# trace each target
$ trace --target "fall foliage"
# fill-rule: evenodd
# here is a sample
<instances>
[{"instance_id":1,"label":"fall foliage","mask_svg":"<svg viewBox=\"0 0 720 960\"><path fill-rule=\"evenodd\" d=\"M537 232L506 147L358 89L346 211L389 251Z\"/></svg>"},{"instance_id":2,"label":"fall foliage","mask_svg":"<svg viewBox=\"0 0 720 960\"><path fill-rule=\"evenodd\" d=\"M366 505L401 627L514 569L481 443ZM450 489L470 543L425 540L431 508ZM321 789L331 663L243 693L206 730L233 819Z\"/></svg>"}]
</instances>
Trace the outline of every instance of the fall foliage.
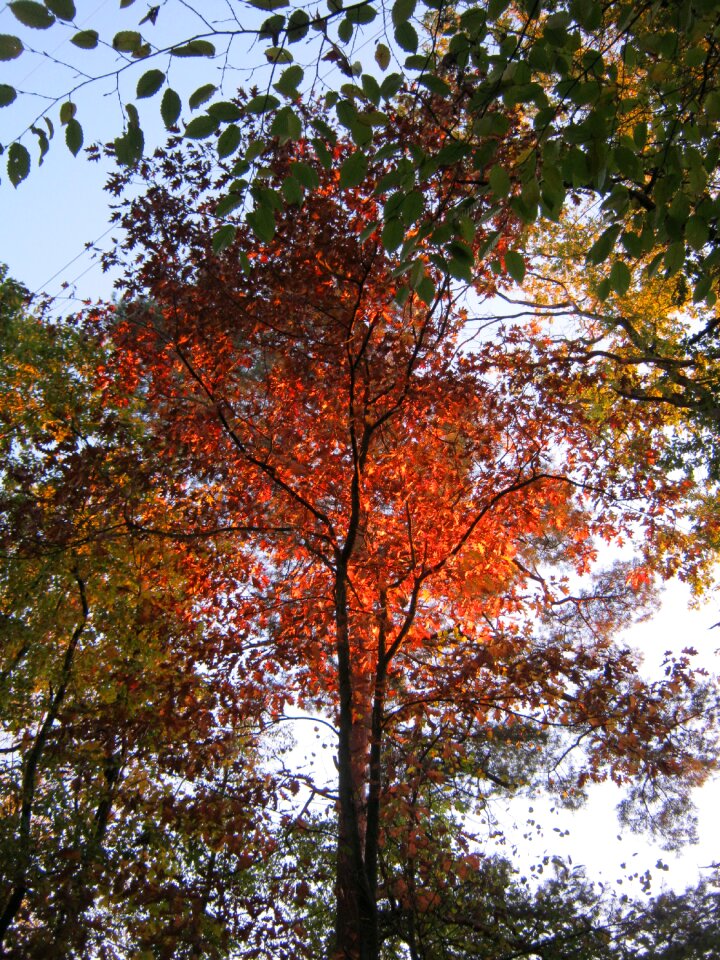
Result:
<instances>
[{"instance_id":1,"label":"fall foliage","mask_svg":"<svg viewBox=\"0 0 720 960\"><path fill-rule=\"evenodd\" d=\"M597 239L611 251L635 186L640 210L656 210L645 259L677 235L643 169L625 174L626 128L606 126L618 100L607 96L607 79L625 104L636 80L618 77L618 51L591 63L559 20L500 3L498 29L541 52L548 43L574 55L554 65L569 91L509 74L501 95L464 40L481 29L469 13L431 21L439 56L416 84L375 89L370 81L321 108L285 80L287 103L251 108L258 90L209 109L201 141L225 127L215 153L176 139L153 160L142 160L136 115L113 150L133 168L110 183L118 198L138 174L144 191L118 204L126 241L108 257L124 267L121 298L65 325L24 309L22 291L3 283L4 340L19 346L2 354L3 751L1 921L7 956L191 957L196 956L378 958L467 954L481 931L488 957L508 948L530 957L543 942L599 955L611 916L579 877L529 893L511 885L508 863L486 856L463 814L541 779L564 803L579 803L588 784L610 778L626 787L624 820L680 844L692 831L687 795L714 770L715 689L691 668L691 650L667 661L663 680L647 681L620 633L652 604L656 582L680 570L703 586L717 546L716 476L692 470L696 439L677 415L708 389L701 372L687 386L687 404L639 402L659 377L663 391L694 343L678 337L680 357L628 353L638 323L584 315L569 333L548 325L548 309L517 320L481 322L474 309L525 276L525 228L538 214L559 216L567 189L610 197ZM294 767L276 730L295 712L319 718L335 732L336 784ZM561 137L541 139L516 96L527 85L538 111L552 93ZM691 154L675 173L695 191L686 201L703 223L706 185ZM612 267L603 297L627 294L624 270ZM334 826L311 812L319 797L333 804ZM653 104L635 103L634 133ZM618 551L610 567L598 557L604 544ZM413 11L392 18L402 38ZM584 30L596 30L585 7L576 14ZM617 333L612 355L592 348ZM711 120L711 90L698 94ZM618 4L604 11L618 30ZM502 904L503 923L486 920Z\"/></svg>"},{"instance_id":2,"label":"fall foliage","mask_svg":"<svg viewBox=\"0 0 720 960\"><path fill-rule=\"evenodd\" d=\"M653 579L687 548L675 521L705 495L704 486L662 468L669 437L662 408L615 401L610 415L590 401L592 378L581 370L562 377L551 362L559 347L539 323L497 322L478 332L461 298L464 284L450 281L428 245L417 253L432 289L404 290L398 260L379 243L378 203L388 202L381 184L391 169L380 144L361 182L349 182L304 145L285 141L264 151L264 190L293 190L292 181L314 183L303 205L277 211L277 228L262 242L242 223L224 251L212 251L212 218L233 174L220 174L207 151L175 145L141 168L148 190L120 213L128 235L126 295L114 308L95 310L91 323L105 349L95 382L105 410L126 412L139 436L138 465L149 489L122 499L122 530L157 559L157 543L166 544L189 587L171 589L179 613L201 606L203 631L191 648L203 667L193 675L230 706L227 730L240 731L249 716L265 727L298 710L324 715L337 731L337 787L282 769L287 796L331 796L336 803L335 931L327 950L334 957L379 957L388 938L387 912L431 917L448 874L463 884L479 866L473 842L447 846L447 823L433 821L433 795L465 786L480 804L486 789L521 785L502 769L509 741L539 752L552 770L548 785L572 801L589 782L609 777L628 786L625 818L682 839L688 788L702 782L715 764L706 726L714 720L714 692L691 669L688 655L668 663L665 680L649 683L616 635L651 604ZM511 248L518 221L490 209L466 244L473 264L491 230L497 234L494 257ZM276 935L298 952L305 936L301 910L310 892L300 880L294 917L276 908ZM260 907L248 907L255 938L244 941L249 955L283 955ZM425 202L450 202L468 189L455 168L448 177L431 172ZM473 296L486 299L503 283L481 258L471 271ZM636 543L636 557L601 569L598 544ZM302 811L285 822L288 844L312 825ZM182 730L171 734L199 764L208 754ZM254 850L269 865L278 855L259 828ZM341 137L334 148L339 161L353 150ZM252 143L255 121L249 120L243 134ZM220 841L232 848L235 827Z\"/></svg>"}]
</instances>

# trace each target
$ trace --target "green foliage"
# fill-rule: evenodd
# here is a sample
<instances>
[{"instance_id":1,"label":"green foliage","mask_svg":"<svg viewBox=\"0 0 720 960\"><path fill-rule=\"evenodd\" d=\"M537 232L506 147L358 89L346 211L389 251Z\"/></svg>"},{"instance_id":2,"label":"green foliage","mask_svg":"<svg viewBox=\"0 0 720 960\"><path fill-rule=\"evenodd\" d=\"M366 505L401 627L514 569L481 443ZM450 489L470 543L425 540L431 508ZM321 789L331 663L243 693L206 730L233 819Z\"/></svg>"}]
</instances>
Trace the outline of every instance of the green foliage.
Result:
<instances>
[{"instance_id":1,"label":"green foliage","mask_svg":"<svg viewBox=\"0 0 720 960\"><path fill-rule=\"evenodd\" d=\"M12 35L0 34L0 61L7 61L15 59L19 57L23 51L24 47L20 39Z\"/></svg>"},{"instance_id":2,"label":"green foliage","mask_svg":"<svg viewBox=\"0 0 720 960\"><path fill-rule=\"evenodd\" d=\"M26 148L20 143L15 142L10 145L8 152L7 167L9 180L16 187L28 176L30 169L30 155Z\"/></svg>"},{"instance_id":3,"label":"green foliage","mask_svg":"<svg viewBox=\"0 0 720 960\"><path fill-rule=\"evenodd\" d=\"M144 445L142 420L126 407L114 409L96 378L108 356L93 333L28 311L27 292L0 272L0 456L0 733L4 751L0 768L0 942L7 957L145 954L162 949L166 956L190 957L202 943L202 957L226 957L229 942L242 943L242 921L227 923L226 907L240 919L252 908L257 889L248 870L264 848L253 841L253 857L240 835L260 839L264 828L256 822L257 792L253 736L231 706L233 694L212 663L195 661L212 624L200 624L192 586L194 564L166 538L150 541L127 521L152 523L153 480L134 472ZM233 733L222 734L214 722L221 712ZM230 842L227 827L233 822L239 835ZM194 910L201 897L209 910Z\"/></svg>"},{"instance_id":4,"label":"green foliage","mask_svg":"<svg viewBox=\"0 0 720 960\"><path fill-rule=\"evenodd\" d=\"M403 66L391 88L383 83L382 96L392 101L392 110L433 111L432 97L454 98L453 110L460 121L453 135L475 163L478 196L487 183L498 201L528 225L540 219L557 220L573 191L599 198L609 230L588 254L594 264L608 259L621 235L634 234L664 253L660 265L669 276L684 271L697 291L707 296L707 276L717 276L714 183L717 176L720 90L715 50L713 4L651 5L629 19L623 1L511 5L493 0L459 11L427 1L393 0L383 10L393 31L393 44L373 40L376 63L386 71L394 54ZM310 48L337 65L340 76L361 78L364 94L377 106L377 91L349 59L350 45L366 30L371 31L380 8L369 3L330 6L327 13L315 19L284 0L259 0L251 6L270 15L263 24L238 22L238 33L260 38L263 54L271 65L293 61L288 46L314 31L329 40L330 48ZM246 111L267 113L279 136L294 139L297 134L268 87L293 100L301 91L304 70L295 64L247 97ZM357 87L340 78L330 93L340 117L358 146L365 148L374 136L358 101ZM54 30L74 16L73 0L59 0L45 5L29 0L17 0L9 7L23 25ZM171 57L215 57L222 34L189 38L170 47ZM168 55L153 50L139 30L116 31L112 44L117 51L139 58ZM167 66L160 65L135 80L136 94L141 99L155 93ZM22 40L7 35L0 38L0 57L6 60L22 55ZM97 31L87 28L71 38L77 48L94 50L99 42ZM445 145L439 145L433 162L455 166ZM417 173L427 161L416 149L410 157ZM506 148L495 138L511 131L514 146ZM173 104L171 122L163 111L165 126L174 126L181 116ZM141 22L155 27L159 12L154 9ZM633 249L625 265L632 275L638 252ZM626 280L621 266L613 277L622 288ZM521 127L510 120L515 109L523 115ZM394 152L399 160L403 149L397 143ZM141 139L136 133L133 157Z\"/></svg>"},{"instance_id":5,"label":"green foliage","mask_svg":"<svg viewBox=\"0 0 720 960\"><path fill-rule=\"evenodd\" d=\"M46 6L33 0L15 0L7 5L17 19L26 26L37 29L47 29L56 21L49 8Z\"/></svg>"},{"instance_id":6,"label":"green foliage","mask_svg":"<svg viewBox=\"0 0 720 960\"><path fill-rule=\"evenodd\" d=\"M138 99L147 98L152 96L159 91L165 80L165 75L163 71L157 69L153 69L142 75L138 82L136 90L136 95Z\"/></svg>"},{"instance_id":7,"label":"green foliage","mask_svg":"<svg viewBox=\"0 0 720 960\"><path fill-rule=\"evenodd\" d=\"M94 49L97 47L99 40L99 35L97 31L93 30L85 30L77 33L71 38L71 42L76 46L82 49Z\"/></svg>"}]
</instances>

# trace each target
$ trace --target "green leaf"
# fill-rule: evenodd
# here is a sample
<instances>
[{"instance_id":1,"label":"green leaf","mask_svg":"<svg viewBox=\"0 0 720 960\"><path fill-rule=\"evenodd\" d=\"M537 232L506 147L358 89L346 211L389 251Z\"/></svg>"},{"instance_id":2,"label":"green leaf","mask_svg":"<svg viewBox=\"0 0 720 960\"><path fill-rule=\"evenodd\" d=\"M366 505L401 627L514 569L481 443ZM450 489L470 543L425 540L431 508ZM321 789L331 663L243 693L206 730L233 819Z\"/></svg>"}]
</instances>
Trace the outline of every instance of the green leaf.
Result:
<instances>
[{"instance_id":1,"label":"green leaf","mask_svg":"<svg viewBox=\"0 0 720 960\"><path fill-rule=\"evenodd\" d=\"M613 225L604 231L591 247L587 254L586 259L590 264L598 265L605 261L613 248L620 229L619 225Z\"/></svg>"},{"instance_id":2,"label":"green leaf","mask_svg":"<svg viewBox=\"0 0 720 960\"><path fill-rule=\"evenodd\" d=\"M58 18L65 21L71 21L75 19L76 13L76 9L73 0L45 0L45 6Z\"/></svg>"},{"instance_id":3,"label":"green leaf","mask_svg":"<svg viewBox=\"0 0 720 960\"><path fill-rule=\"evenodd\" d=\"M20 56L24 48L20 39L12 35L0 34L0 61L9 61L15 59Z\"/></svg>"},{"instance_id":4,"label":"green leaf","mask_svg":"<svg viewBox=\"0 0 720 960\"><path fill-rule=\"evenodd\" d=\"M180 97L174 89L168 87L163 95L160 108L161 116L165 125L168 129L176 126L178 120L180 116L182 106Z\"/></svg>"},{"instance_id":5,"label":"green leaf","mask_svg":"<svg viewBox=\"0 0 720 960\"><path fill-rule=\"evenodd\" d=\"M222 159L230 155L236 151L240 144L242 136L240 128L235 123L227 127L218 139L217 150L219 158Z\"/></svg>"},{"instance_id":6,"label":"green leaf","mask_svg":"<svg viewBox=\"0 0 720 960\"><path fill-rule=\"evenodd\" d=\"M706 275L698 280L694 287L693 296L693 303L703 302L712 288L712 278Z\"/></svg>"},{"instance_id":7,"label":"green leaf","mask_svg":"<svg viewBox=\"0 0 720 960\"><path fill-rule=\"evenodd\" d=\"M398 306L402 308L408 300L412 292L409 286L403 285L397 289L395 296L395 301Z\"/></svg>"},{"instance_id":8,"label":"green leaf","mask_svg":"<svg viewBox=\"0 0 720 960\"><path fill-rule=\"evenodd\" d=\"M300 139L302 132L302 123L300 118L289 106L281 109L275 114L270 129L271 135L278 138L281 143Z\"/></svg>"},{"instance_id":9,"label":"green leaf","mask_svg":"<svg viewBox=\"0 0 720 960\"><path fill-rule=\"evenodd\" d=\"M315 190L319 186L320 180L316 170L307 163L300 161L292 164L290 170L291 174L308 190Z\"/></svg>"},{"instance_id":10,"label":"green leaf","mask_svg":"<svg viewBox=\"0 0 720 960\"><path fill-rule=\"evenodd\" d=\"M215 47L210 41L198 39L193 40L188 43L177 47L173 47L170 52L174 57L211 57L215 56Z\"/></svg>"},{"instance_id":11,"label":"green leaf","mask_svg":"<svg viewBox=\"0 0 720 960\"><path fill-rule=\"evenodd\" d=\"M709 226L706 220L702 217L698 215L693 215L688 220L685 226L685 237L690 246L695 250L701 250L709 238Z\"/></svg>"},{"instance_id":12,"label":"green leaf","mask_svg":"<svg viewBox=\"0 0 720 960\"><path fill-rule=\"evenodd\" d=\"M403 76L399 73L391 73L383 81L381 85L381 94L384 100L391 100L403 85L404 81Z\"/></svg>"},{"instance_id":13,"label":"green leaf","mask_svg":"<svg viewBox=\"0 0 720 960\"><path fill-rule=\"evenodd\" d=\"M367 24L372 22L377 16L377 10L369 4L362 6L354 6L347 9L346 14L347 19L356 24Z\"/></svg>"},{"instance_id":14,"label":"green leaf","mask_svg":"<svg viewBox=\"0 0 720 960\"><path fill-rule=\"evenodd\" d=\"M338 38L342 43L347 44L352 38L355 24L348 18L344 18L338 26Z\"/></svg>"},{"instance_id":15,"label":"green leaf","mask_svg":"<svg viewBox=\"0 0 720 960\"><path fill-rule=\"evenodd\" d=\"M7 84L0 84L0 107L4 107L9 105L15 101L17 94L16 89Z\"/></svg>"},{"instance_id":16,"label":"green leaf","mask_svg":"<svg viewBox=\"0 0 720 960\"><path fill-rule=\"evenodd\" d=\"M252 140L245 153L245 160L251 162L263 154L266 148L266 142L262 139Z\"/></svg>"},{"instance_id":17,"label":"green leaf","mask_svg":"<svg viewBox=\"0 0 720 960\"><path fill-rule=\"evenodd\" d=\"M86 30L76 33L71 39L71 43L81 49L93 49L97 47L99 39L99 35L97 31L93 30Z\"/></svg>"},{"instance_id":18,"label":"green leaf","mask_svg":"<svg viewBox=\"0 0 720 960\"><path fill-rule=\"evenodd\" d=\"M610 279L607 277L601 280L597 285L595 289L595 293L599 300L605 301L609 295L611 288Z\"/></svg>"},{"instance_id":19,"label":"green leaf","mask_svg":"<svg viewBox=\"0 0 720 960\"><path fill-rule=\"evenodd\" d=\"M184 134L185 138L194 139L204 139L215 133L219 125L218 120L208 114L204 114L195 118L188 123L185 129Z\"/></svg>"},{"instance_id":20,"label":"green leaf","mask_svg":"<svg viewBox=\"0 0 720 960\"><path fill-rule=\"evenodd\" d=\"M685 258L685 244L681 240L670 244L664 256L664 260L666 276L671 276L678 272L684 264Z\"/></svg>"},{"instance_id":21,"label":"green leaf","mask_svg":"<svg viewBox=\"0 0 720 960\"><path fill-rule=\"evenodd\" d=\"M385 71L388 67L391 61L391 54L389 49L384 43L378 43L375 52L375 60L382 71Z\"/></svg>"},{"instance_id":22,"label":"green leaf","mask_svg":"<svg viewBox=\"0 0 720 960\"><path fill-rule=\"evenodd\" d=\"M416 5L416 0L396 0L392 8L392 21L394 26L397 27L406 22L413 16Z\"/></svg>"},{"instance_id":23,"label":"green leaf","mask_svg":"<svg viewBox=\"0 0 720 960\"><path fill-rule=\"evenodd\" d=\"M55 18L47 7L32 0L17 0L8 4L8 6L15 17L23 24L28 27L38 29L47 29L55 22Z\"/></svg>"},{"instance_id":24,"label":"green leaf","mask_svg":"<svg viewBox=\"0 0 720 960\"><path fill-rule=\"evenodd\" d=\"M272 46L265 49L264 53L267 61L274 64L285 63L290 63L294 60L293 55L287 48L276 46Z\"/></svg>"},{"instance_id":25,"label":"green leaf","mask_svg":"<svg viewBox=\"0 0 720 960\"><path fill-rule=\"evenodd\" d=\"M304 190L298 180L290 175L284 178L282 186L282 192L285 199L288 204L301 204L304 197Z\"/></svg>"},{"instance_id":26,"label":"green leaf","mask_svg":"<svg viewBox=\"0 0 720 960\"><path fill-rule=\"evenodd\" d=\"M371 74L366 73L361 77L361 82L363 91L372 104L377 107L379 105L381 98L381 91L379 83Z\"/></svg>"},{"instance_id":27,"label":"green leaf","mask_svg":"<svg viewBox=\"0 0 720 960\"><path fill-rule=\"evenodd\" d=\"M39 158L39 165L42 165L44 158L49 150L49 141L47 133L42 129L35 126L31 126L31 131L37 136L40 153Z\"/></svg>"},{"instance_id":28,"label":"green leaf","mask_svg":"<svg viewBox=\"0 0 720 960\"><path fill-rule=\"evenodd\" d=\"M136 91L136 95L138 99L149 98L159 91L165 80L165 74L162 70L156 69L152 69L143 74L138 81Z\"/></svg>"},{"instance_id":29,"label":"green leaf","mask_svg":"<svg viewBox=\"0 0 720 960\"><path fill-rule=\"evenodd\" d=\"M424 196L422 192L418 190L411 190L404 198L400 206L400 216L406 226L409 226L416 222L422 215L424 207Z\"/></svg>"},{"instance_id":30,"label":"green leaf","mask_svg":"<svg viewBox=\"0 0 720 960\"><path fill-rule=\"evenodd\" d=\"M229 101L219 101L212 104L207 108L207 112L216 119L221 122L233 122L239 120L242 116L242 112L237 105Z\"/></svg>"},{"instance_id":31,"label":"green leaf","mask_svg":"<svg viewBox=\"0 0 720 960\"><path fill-rule=\"evenodd\" d=\"M283 70L278 80L273 86L278 92L287 97L294 99L298 96L298 87L304 78L304 72L301 66L295 64Z\"/></svg>"},{"instance_id":32,"label":"green leaf","mask_svg":"<svg viewBox=\"0 0 720 960\"><path fill-rule=\"evenodd\" d=\"M393 217L386 222L383 228L381 236L382 243L386 250L390 252L398 248L402 243L405 238L405 227L401 220Z\"/></svg>"},{"instance_id":33,"label":"green leaf","mask_svg":"<svg viewBox=\"0 0 720 960\"><path fill-rule=\"evenodd\" d=\"M277 108L280 104L280 101L272 95L266 94L252 98L245 106L245 112L251 114L263 114Z\"/></svg>"},{"instance_id":34,"label":"green leaf","mask_svg":"<svg viewBox=\"0 0 720 960\"><path fill-rule=\"evenodd\" d=\"M418 296L422 302L429 306L432 304L435 297L436 289L434 281L429 276L424 276L418 283L415 289Z\"/></svg>"},{"instance_id":35,"label":"green leaf","mask_svg":"<svg viewBox=\"0 0 720 960\"><path fill-rule=\"evenodd\" d=\"M328 148L324 141L319 138L313 138L311 141L318 159L322 165L327 170L331 170L333 163L333 157L332 153Z\"/></svg>"},{"instance_id":36,"label":"green leaf","mask_svg":"<svg viewBox=\"0 0 720 960\"><path fill-rule=\"evenodd\" d=\"M75 104L69 101L65 101L60 108L59 115L61 124L65 125L75 116L77 108Z\"/></svg>"},{"instance_id":37,"label":"green leaf","mask_svg":"<svg viewBox=\"0 0 720 960\"><path fill-rule=\"evenodd\" d=\"M615 261L612 266L608 277L611 289L621 296L625 295L629 289L631 282L631 274L626 264L621 261Z\"/></svg>"},{"instance_id":38,"label":"green leaf","mask_svg":"<svg viewBox=\"0 0 720 960\"><path fill-rule=\"evenodd\" d=\"M140 33L136 31L120 31L114 37L112 43L113 48L119 52L132 53L139 49L142 45L142 37Z\"/></svg>"},{"instance_id":39,"label":"green leaf","mask_svg":"<svg viewBox=\"0 0 720 960\"><path fill-rule=\"evenodd\" d=\"M275 234L275 219L273 209L269 206L263 204L247 215L247 221L256 236L262 241L267 243L271 242Z\"/></svg>"},{"instance_id":40,"label":"green leaf","mask_svg":"<svg viewBox=\"0 0 720 960\"><path fill-rule=\"evenodd\" d=\"M30 155L25 146L17 142L13 142L9 147L8 151L7 170L10 181L15 188L27 177L30 169Z\"/></svg>"},{"instance_id":41,"label":"green leaf","mask_svg":"<svg viewBox=\"0 0 720 960\"><path fill-rule=\"evenodd\" d=\"M307 35L310 23L310 19L307 13L301 9L297 9L291 15L288 20L286 30L287 41L291 44L302 40Z\"/></svg>"},{"instance_id":42,"label":"green leaf","mask_svg":"<svg viewBox=\"0 0 720 960\"><path fill-rule=\"evenodd\" d=\"M116 157L119 163L124 166L132 166L136 164L142 156L144 148L144 136L142 130L136 122L131 122L126 131L121 137L116 138L114 145Z\"/></svg>"},{"instance_id":43,"label":"green leaf","mask_svg":"<svg viewBox=\"0 0 720 960\"><path fill-rule=\"evenodd\" d=\"M452 88L444 80L432 73L428 73L418 77L418 82L435 95L446 97L452 93Z\"/></svg>"},{"instance_id":44,"label":"green leaf","mask_svg":"<svg viewBox=\"0 0 720 960\"><path fill-rule=\"evenodd\" d=\"M216 216L223 217L234 210L241 206L244 198L234 193L230 193L222 198L217 204L215 210Z\"/></svg>"},{"instance_id":45,"label":"green leaf","mask_svg":"<svg viewBox=\"0 0 720 960\"><path fill-rule=\"evenodd\" d=\"M262 11L271 11L283 8L289 6L289 0L250 0L250 5Z\"/></svg>"},{"instance_id":46,"label":"green leaf","mask_svg":"<svg viewBox=\"0 0 720 960\"><path fill-rule=\"evenodd\" d=\"M188 102L191 110L194 110L211 98L218 88L213 84L209 83L202 86L194 91L189 97Z\"/></svg>"},{"instance_id":47,"label":"green leaf","mask_svg":"<svg viewBox=\"0 0 720 960\"><path fill-rule=\"evenodd\" d=\"M285 29L286 21L285 15L281 14L275 14L265 20L261 26L258 34L260 39L270 39L273 44L278 44L281 32Z\"/></svg>"},{"instance_id":48,"label":"green leaf","mask_svg":"<svg viewBox=\"0 0 720 960\"><path fill-rule=\"evenodd\" d=\"M447 272L456 279L461 280L467 283L471 283L473 278L471 265L463 258L459 257L451 257L446 266Z\"/></svg>"},{"instance_id":49,"label":"green leaf","mask_svg":"<svg viewBox=\"0 0 720 960\"><path fill-rule=\"evenodd\" d=\"M511 181L509 175L502 166L496 165L491 170L489 176L489 183L492 190L496 197L500 198L505 197L511 192Z\"/></svg>"},{"instance_id":50,"label":"green leaf","mask_svg":"<svg viewBox=\"0 0 720 960\"><path fill-rule=\"evenodd\" d=\"M213 253L217 255L232 245L236 237L237 229L233 224L225 224L215 232L212 238L212 247Z\"/></svg>"},{"instance_id":51,"label":"green leaf","mask_svg":"<svg viewBox=\"0 0 720 960\"><path fill-rule=\"evenodd\" d=\"M408 22L399 25L395 30L395 38L399 46L404 50L410 53L415 53L418 47L419 41L417 32L413 26Z\"/></svg>"},{"instance_id":52,"label":"green leaf","mask_svg":"<svg viewBox=\"0 0 720 960\"><path fill-rule=\"evenodd\" d=\"M516 251L508 250L504 255L506 271L516 284L521 284L524 278L526 269L524 259L521 254Z\"/></svg>"},{"instance_id":53,"label":"green leaf","mask_svg":"<svg viewBox=\"0 0 720 960\"><path fill-rule=\"evenodd\" d=\"M84 140L83 131L79 122L74 117L67 122L65 138L68 148L75 157L82 147Z\"/></svg>"},{"instance_id":54,"label":"green leaf","mask_svg":"<svg viewBox=\"0 0 720 960\"><path fill-rule=\"evenodd\" d=\"M339 184L341 189L359 186L364 180L367 175L369 162L367 157L361 150L355 150L342 164L340 168L340 177Z\"/></svg>"}]
</instances>

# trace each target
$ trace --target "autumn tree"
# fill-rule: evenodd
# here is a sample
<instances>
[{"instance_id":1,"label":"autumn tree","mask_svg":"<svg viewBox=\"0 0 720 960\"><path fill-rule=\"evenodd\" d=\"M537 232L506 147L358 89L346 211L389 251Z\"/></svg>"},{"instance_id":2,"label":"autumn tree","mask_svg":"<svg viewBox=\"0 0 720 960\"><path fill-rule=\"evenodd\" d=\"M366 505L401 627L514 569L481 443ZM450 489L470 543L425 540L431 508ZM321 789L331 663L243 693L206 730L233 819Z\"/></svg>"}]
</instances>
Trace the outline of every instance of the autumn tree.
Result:
<instances>
[{"instance_id":1,"label":"autumn tree","mask_svg":"<svg viewBox=\"0 0 720 960\"><path fill-rule=\"evenodd\" d=\"M276 719L292 707L321 712L337 729L334 957L379 958L383 939L381 918L400 892L382 854L401 834L405 861L434 857L423 790L471 770L474 778L497 779L492 730L558 728L567 739L554 784L568 796L607 776L631 787L627 819L681 832L688 787L701 782L715 763L702 729L714 716L714 694L695 677L686 656L668 664L664 681L643 681L633 654L615 641L616 633L644 610L666 551L677 543L676 518L701 492L686 478L675 479L657 464L668 440L661 408L619 404L607 420L584 400L582 379L536 376L553 342L540 327L495 323L478 334L461 294L411 213L394 214L415 244L417 289L405 283L404 255L387 253L388 205L399 202L395 158L383 140L433 144L446 138L442 126L418 125L411 112L399 113L361 157L350 140L333 132L328 115L308 103L303 121L327 132L333 154L285 135L263 141L260 120L238 118L242 143L255 144L264 173L254 214L212 244L218 197L242 199L237 167L219 171L208 152L176 143L139 169L149 189L118 215L127 232L125 296L116 308L96 311L95 321L113 352L102 377L108 404L139 403L156 470L168 486L165 513L141 506L129 510L127 523L172 541L214 529L236 533L233 574L212 597L224 632L225 678ZM506 209L477 203L468 165L428 166L417 192L436 217L467 199L465 240L447 240L450 260L482 300L500 283L482 250L507 261L521 222ZM598 543L620 543L626 537L638 543L639 560L598 569ZM274 225L262 220L268 202L277 211ZM297 776L296 789L321 789Z\"/></svg>"},{"instance_id":2,"label":"autumn tree","mask_svg":"<svg viewBox=\"0 0 720 960\"><path fill-rule=\"evenodd\" d=\"M104 402L96 380L107 355L91 331L27 310L24 290L4 277L0 287L2 470L0 477L0 853L0 955L15 958L88 955L176 957L224 955L233 937L240 936L257 893L251 869L272 846L261 809L271 803L271 778L257 754L259 704L238 697L221 669L224 637L204 597L212 581L233 575L216 529L212 549L205 548L202 530L190 556L179 542L149 536L128 520L143 508L166 511L164 481L153 473L142 421L130 407L113 407Z\"/></svg>"}]
</instances>

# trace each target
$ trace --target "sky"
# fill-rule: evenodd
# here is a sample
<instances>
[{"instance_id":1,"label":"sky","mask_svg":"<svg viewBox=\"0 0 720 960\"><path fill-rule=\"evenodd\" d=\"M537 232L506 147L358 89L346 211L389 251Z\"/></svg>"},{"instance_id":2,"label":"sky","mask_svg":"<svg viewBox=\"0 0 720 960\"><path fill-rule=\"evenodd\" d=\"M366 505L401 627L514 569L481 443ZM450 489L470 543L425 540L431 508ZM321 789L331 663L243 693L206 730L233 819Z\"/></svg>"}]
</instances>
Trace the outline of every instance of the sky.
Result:
<instances>
[{"instance_id":1,"label":"sky","mask_svg":"<svg viewBox=\"0 0 720 960\"><path fill-rule=\"evenodd\" d=\"M83 301L112 297L112 276L104 275L93 252L109 248L119 233L109 225L110 204L103 187L110 168L106 164L90 163L83 157L73 158L62 142L62 130L56 130L55 141L40 170L34 166L29 179L13 190L3 173L0 189L0 262L8 264L10 275L34 292L44 292L56 298L55 309L60 313L77 311ZM679 889L694 881L702 867L720 861L720 832L716 824L720 800L720 784L715 784L698 793L701 843L678 856L664 852L639 838L620 833L612 812L617 801L614 788L608 784L594 791L587 807L576 815L556 811L539 799L520 800L503 815L503 825L519 844L542 856L543 849L556 854L565 849L575 863L586 863L588 876L613 882L625 875L651 870L656 878L654 893L663 882ZM657 670L664 651L692 645L699 650L702 663L715 673L718 669L715 651L720 645L720 629L710 629L720 618L718 601L694 611L688 611L689 594L682 584L670 584L655 618L632 629L626 640L644 651L649 672ZM119 104L111 85L91 95L78 97L78 116L86 128L86 141L111 139L120 132ZM40 57L23 57L11 64L0 64L0 82L11 82L21 89L45 89L57 95L58 67ZM111 22L117 22L117 0L85 4L78 0L78 21L112 33ZM184 61L182 80L174 78L172 83L187 92L208 79L208 72L218 68ZM0 141L6 143L17 135L26 121L14 107L0 110ZM165 136L158 117L158 98L146 104L143 115L151 142L161 143ZM249 70L238 69L225 78L224 96L231 96L236 78L248 84L253 78ZM546 821L545 835L531 842L524 839L529 819ZM0 32L21 32L7 8L0 13ZM59 59L73 50L66 41L54 50ZM625 879L634 894L640 892L638 882ZM171 24L182 37L183 20ZM124 19L121 24L131 29L138 20ZM26 108L32 112L40 99L30 101ZM654 866L660 860L669 867L668 871ZM570 832L559 837L559 827Z\"/></svg>"}]
</instances>

